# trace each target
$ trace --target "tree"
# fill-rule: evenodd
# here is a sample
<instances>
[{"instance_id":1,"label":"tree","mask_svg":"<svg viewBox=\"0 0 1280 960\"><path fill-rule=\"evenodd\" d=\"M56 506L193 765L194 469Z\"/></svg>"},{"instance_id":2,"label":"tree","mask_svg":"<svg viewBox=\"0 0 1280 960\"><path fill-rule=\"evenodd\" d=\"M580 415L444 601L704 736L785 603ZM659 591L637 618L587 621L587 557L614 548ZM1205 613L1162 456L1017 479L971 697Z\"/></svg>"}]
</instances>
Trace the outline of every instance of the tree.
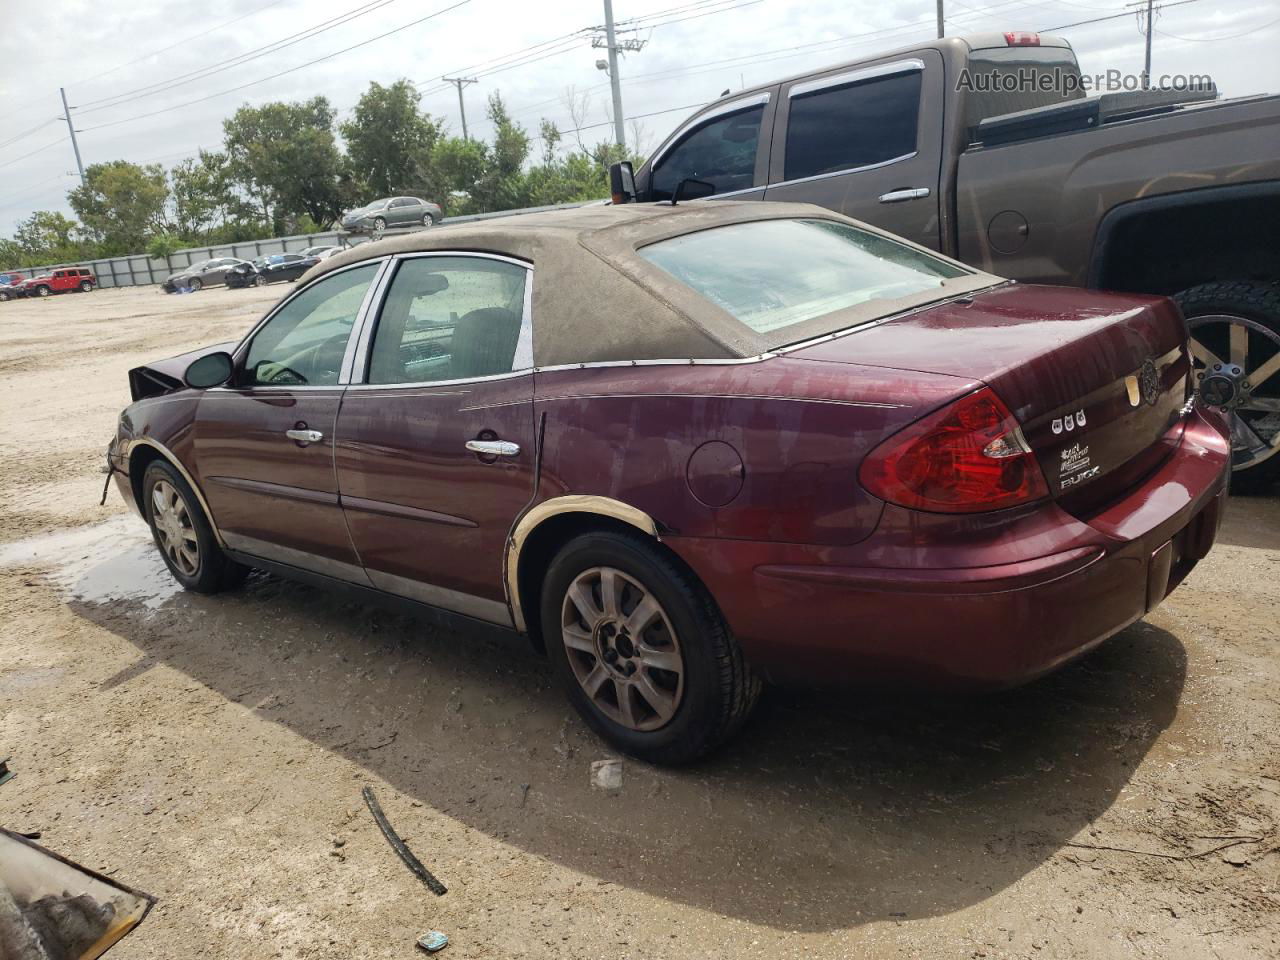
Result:
<instances>
[{"instance_id":1,"label":"tree","mask_svg":"<svg viewBox=\"0 0 1280 960\"><path fill-rule=\"evenodd\" d=\"M243 106L224 125L224 143L228 160L228 173L251 197L264 218L280 233L287 228L287 220L305 213L317 224L328 224L343 212L338 183L344 164L332 131L336 114L326 98L319 96L308 101L290 103L274 102L259 107Z\"/></svg>"},{"instance_id":2,"label":"tree","mask_svg":"<svg viewBox=\"0 0 1280 960\"><path fill-rule=\"evenodd\" d=\"M215 225L226 225L229 220L251 219L254 211L237 196L225 154L201 150L197 158L187 158L172 168L170 174L176 228L179 235L195 242L204 241Z\"/></svg>"},{"instance_id":3,"label":"tree","mask_svg":"<svg viewBox=\"0 0 1280 960\"><path fill-rule=\"evenodd\" d=\"M165 171L158 165L142 166L122 160L110 162L90 165L85 172L85 183L68 193L68 200L87 232L101 247L100 253L106 256L136 253L142 250L149 236L165 228L165 209L169 194Z\"/></svg>"},{"instance_id":4,"label":"tree","mask_svg":"<svg viewBox=\"0 0 1280 960\"><path fill-rule=\"evenodd\" d=\"M0 268L40 266L84 259L86 254L85 245L76 235L79 225L59 212L47 211L37 211L17 225L14 238L0 241Z\"/></svg>"},{"instance_id":5,"label":"tree","mask_svg":"<svg viewBox=\"0 0 1280 960\"><path fill-rule=\"evenodd\" d=\"M341 125L351 171L356 182L364 184L369 193L381 196L412 192L431 194L439 190L431 161L432 150L441 137L441 123L419 110L420 94L408 80L402 79L388 86L373 82L357 103L351 120Z\"/></svg>"}]
</instances>

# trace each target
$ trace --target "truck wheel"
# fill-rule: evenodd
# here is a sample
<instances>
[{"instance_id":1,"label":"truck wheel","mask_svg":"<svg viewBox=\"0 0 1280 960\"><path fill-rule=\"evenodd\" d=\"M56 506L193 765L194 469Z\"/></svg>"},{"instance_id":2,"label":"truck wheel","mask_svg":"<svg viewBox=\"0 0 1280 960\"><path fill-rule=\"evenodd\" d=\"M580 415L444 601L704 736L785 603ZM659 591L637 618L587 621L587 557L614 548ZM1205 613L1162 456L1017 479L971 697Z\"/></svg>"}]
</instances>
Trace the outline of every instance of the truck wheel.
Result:
<instances>
[{"instance_id":1,"label":"truck wheel","mask_svg":"<svg viewBox=\"0 0 1280 960\"><path fill-rule=\"evenodd\" d=\"M596 733L624 752L651 762L672 764L692 761L714 750L740 729L758 697L760 686L711 596L693 576L639 536L610 531L579 535L564 546L551 563L542 586L541 613L543 637L556 674L576 710Z\"/></svg>"},{"instance_id":2,"label":"truck wheel","mask_svg":"<svg viewBox=\"0 0 1280 960\"><path fill-rule=\"evenodd\" d=\"M87 281L82 281L79 285L79 290L85 293L90 292L93 288L92 282L85 280Z\"/></svg>"},{"instance_id":3,"label":"truck wheel","mask_svg":"<svg viewBox=\"0 0 1280 960\"><path fill-rule=\"evenodd\" d=\"M49 286L41 285L36 288L37 295L43 298L50 296L52 291Z\"/></svg>"},{"instance_id":4,"label":"truck wheel","mask_svg":"<svg viewBox=\"0 0 1280 960\"><path fill-rule=\"evenodd\" d=\"M1280 283L1224 281L1199 285L1175 295L1187 321L1198 392L1204 402L1229 411L1232 428L1233 492L1262 492L1280 477Z\"/></svg>"}]
</instances>

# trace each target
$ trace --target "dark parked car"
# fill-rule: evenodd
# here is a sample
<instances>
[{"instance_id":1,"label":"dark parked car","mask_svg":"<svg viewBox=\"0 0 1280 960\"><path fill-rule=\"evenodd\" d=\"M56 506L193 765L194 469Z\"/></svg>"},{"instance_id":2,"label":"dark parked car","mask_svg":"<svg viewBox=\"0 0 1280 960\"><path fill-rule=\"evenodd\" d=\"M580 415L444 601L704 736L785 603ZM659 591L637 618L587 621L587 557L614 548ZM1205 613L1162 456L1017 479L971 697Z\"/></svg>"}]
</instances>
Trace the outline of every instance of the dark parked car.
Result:
<instances>
[{"instance_id":1,"label":"dark parked car","mask_svg":"<svg viewBox=\"0 0 1280 960\"><path fill-rule=\"evenodd\" d=\"M320 258L299 254L283 254L259 258L251 262L243 263L231 268L226 275L227 287L238 288L253 286L264 286L269 283L296 280L313 266L320 262Z\"/></svg>"},{"instance_id":2,"label":"dark parked car","mask_svg":"<svg viewBox=\"0 0 1280 960\"><path fill-rule=\"evenodd\" d=\"M1237 486L1264 489L1280 476L1280 135L1280 95L1218 99L1215 86L1127 91L1085 97L1076 56L1065 38L1012 31L933 40L725 95L680 124L634 175L639 200L667 200L681 180L697 177L719 196L821 204L1000 275L1023 281L1175 296L1189 322L1196 373L1215 374L1213 403L1231 412Z\"/></svg>"},{"instance_id":3,"label":"dark parked car","mask_svg":"<svg viewBox=\"0 0 1280 960\"><path fill-rule=\"evenodd\" d=\"M442 211L438 205L415 197L394 197L377 200L366 206L346 213L341 222L343 230L356 233L365 232L377 238L389 227L403 227L417 225L431 227L442 218Z\"/></svg>"},{"instance_id":4,"label":"dark parked car","mask_svg":"<svg viewBox=\"0 0 1280 960\"><path fill-rule=\"evenodd\" d=\"M225 257L196 262L184 270L174 273L161 283L162 290L167 293L173 293L181 289L197 292L205 287L225 284L228 270L249 262L239 258Z\"/></svg>"},{"instance_id":5,"label":"dark parked car","mask_svg":"<svg viewBox=\"0 0 1280 960\"><path fill-rule=\"evenodd\" d=\"M430 606L526 634L550 656L572 702L594 729L622 749L654 761L688 761L734 733L756 700L760 679L988 688L1026 682L1085 652L1154 608L1211 549L1222 513L1231 458L1224 416L1194 401L1184 321L1169 299L1012 284L816 206L733 203L596 207L491 220L356 249L324 262L241 340L138 368L107 459L120 493L145 516L172 575L187 588L210 593L241 581L249 566Z\"/></svg>"}]
</instances>

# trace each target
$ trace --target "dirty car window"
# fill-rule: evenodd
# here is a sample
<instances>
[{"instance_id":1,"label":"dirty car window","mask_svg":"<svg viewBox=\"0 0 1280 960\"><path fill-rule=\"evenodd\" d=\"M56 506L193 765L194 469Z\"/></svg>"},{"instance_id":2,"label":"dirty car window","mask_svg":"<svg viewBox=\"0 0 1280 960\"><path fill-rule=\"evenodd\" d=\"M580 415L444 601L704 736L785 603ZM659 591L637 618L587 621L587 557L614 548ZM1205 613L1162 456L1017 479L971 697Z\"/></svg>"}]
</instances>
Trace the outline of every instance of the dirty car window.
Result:
<instances>
[{"instance_id":1,"label":"dirty car window","mask_svg":"<svg viewBox=\"0 0 1280 960\"><path fill-rule=\"evenodd\" d=\"M367 289L381 264L374 263L330 275L316 282L289 301L258 331L250 345L244 368L244 385L293 386L297 385L330 386L337 384L346 345Z\"/></svg>"},{"instance_id":2,"label":"dirty car window","mask_svg":"<svg viewBox=\"0 0 1280 960\"><path fill-rule=\"evenodd\" d=\"M640 255L720 307L756 333L765 333L878 299L891 300L942 287L944 280L967 275L964 269L883 236L842 223L817 219L775 219L728 225L659 241L639 249Z\"/></svg>"}]
</instances>

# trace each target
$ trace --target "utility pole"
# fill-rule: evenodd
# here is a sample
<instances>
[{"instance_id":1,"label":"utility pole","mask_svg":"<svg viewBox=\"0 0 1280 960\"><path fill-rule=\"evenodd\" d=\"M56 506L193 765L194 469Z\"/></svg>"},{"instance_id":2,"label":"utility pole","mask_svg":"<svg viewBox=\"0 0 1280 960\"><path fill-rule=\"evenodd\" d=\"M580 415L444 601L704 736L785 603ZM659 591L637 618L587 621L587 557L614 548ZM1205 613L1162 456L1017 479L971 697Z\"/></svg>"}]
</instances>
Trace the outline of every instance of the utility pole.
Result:
<instances>
[{"instance_id":1,"label":"utility pole","mask_svg":"<svg viewBox=\"0 0 1280 960\"><path fill-rule=\"evenodd\" d=\"M472 78L460 77L456 78L442 77L443 81L451 83L455 85L457 89L463 136L464 141L469 139L466 120L463 93L463 88L465 85L478 83L478 79Z\"/></svg>"},{"instance_id":2,"label":"utility pole","mask_svg":"<svg viewBox=\"0 0 1280 960\"><path fill-rule=\"evenodd\" d=\"M1138 0L1138 2L1128 4L1128 6L1138 8L1139 21L1143 20L1145 6L1145 27L1142 31L1145 35L1145 50L1144 69L1142 75L1142 89L1149 89L1150 84L1153 34L1153 17L1155 10L1153 0Z\"/></svg>"},{"instance_id":3,"label":"utility pole","mask_svg":"<svg viewBox=\"0 0 1280 960\"><path fill-rule=\"evenodd\" d=\"M82 186L85 182L85 174L74 127L64 88L60 88L60 93L64 109L65 118L67 122L71 141L73 148Z\"/></svg>"},{"instance_id":4,"label":"utility pole","mask_svg":"<svg viewBox=\"0 0 1280 960\"><path fill-rule=\"evenodd\" d=\"M936 7L937 33L937 37L940 39L944 37L944 0L937 0Z\"/></svg>"},{"instance_id":5,"label":"utility pole","mask_svg":"<svg viewBox=\"0 0 1280 960\"><path fill-rule=\"evenodd\" d=\"M607 67L611 85L614 130L616 145L625 148L625 132L618 61L618 51L640 51L647 41L633 37L620 40L617 38L612 8L612 0L604 0L605 26L605 37L593 36L592 41L593 48L607 47L608 58Z\"/></svg>"},{"instance_id":6,"label":"utility pole","mask_svg":"<svg viewBox=\"0 0 1280 960\"><path fill-rule=\"evenodd\" d=\"M617 51L617 46L612 6L612 0L604 0L605 23L612 99L615 141L618 146L625 147L625 134Z\"/></svg>"}]
</instances>

